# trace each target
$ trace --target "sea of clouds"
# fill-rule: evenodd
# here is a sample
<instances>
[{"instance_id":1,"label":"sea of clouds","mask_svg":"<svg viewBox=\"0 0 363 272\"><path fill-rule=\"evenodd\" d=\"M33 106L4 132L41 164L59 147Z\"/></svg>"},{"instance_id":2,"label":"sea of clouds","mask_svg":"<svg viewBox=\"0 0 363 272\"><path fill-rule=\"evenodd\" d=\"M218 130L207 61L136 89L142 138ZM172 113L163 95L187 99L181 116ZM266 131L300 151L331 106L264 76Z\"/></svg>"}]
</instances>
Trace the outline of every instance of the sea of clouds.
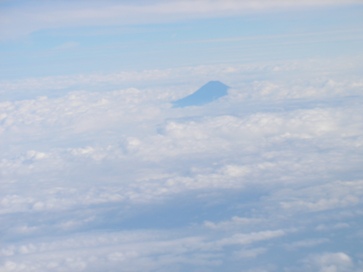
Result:
<instances>
[{"instance_id":1,"label":"sea of clouds","mask_svg":"<svg viewBox=\"0 0 363 272\"><path fill-rule=\"evenodd\" d=\"M362 71L361 63L350 60L307 60L295 62L199 66L159 70L25 79L0 82L0 271L259 271L302 271L359 271L363 269L362 233L363 197L363 81L356 71ZM231 87L227 96L204 106L196 107L172 108L172 102L193 92L210 80L219 80Z\"/></svg>"}]
</instances>

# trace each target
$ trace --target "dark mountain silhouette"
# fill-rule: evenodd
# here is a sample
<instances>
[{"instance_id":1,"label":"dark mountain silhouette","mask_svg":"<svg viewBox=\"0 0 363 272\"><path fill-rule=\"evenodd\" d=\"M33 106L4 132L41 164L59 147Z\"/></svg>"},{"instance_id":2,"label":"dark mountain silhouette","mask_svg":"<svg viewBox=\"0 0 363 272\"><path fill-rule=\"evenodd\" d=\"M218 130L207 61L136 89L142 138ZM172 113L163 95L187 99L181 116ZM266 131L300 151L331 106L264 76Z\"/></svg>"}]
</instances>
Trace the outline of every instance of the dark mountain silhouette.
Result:
<instances>
[{"instance_id":1,"label":"dark mountain silhouette","mask_svg":"<svg viewBox=\"0 0 363 272\"><path fill-rule=\"evenodd\" d=\"M227 95L227 91L229 88L228 86L219 81L210 81L199 89L193 93L181 99L177 100L173 102L173 107L177 107L176 108L180 107L197 106L206 104L218 99L219 98L224 96Z\"/></svg>"}]
</instances>

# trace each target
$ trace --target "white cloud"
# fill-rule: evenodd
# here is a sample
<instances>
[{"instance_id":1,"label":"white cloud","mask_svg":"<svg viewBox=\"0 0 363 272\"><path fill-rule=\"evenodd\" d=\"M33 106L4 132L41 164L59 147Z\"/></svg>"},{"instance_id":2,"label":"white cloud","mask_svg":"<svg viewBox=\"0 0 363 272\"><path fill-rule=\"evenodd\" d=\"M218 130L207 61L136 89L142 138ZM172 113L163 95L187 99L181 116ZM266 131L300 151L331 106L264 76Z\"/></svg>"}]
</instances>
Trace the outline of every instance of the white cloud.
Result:
<instances>
[{"instance_id":1,"label":"white cloud","mask_svg":"<svg viewBox=\"0 0 363 272\"><path fill-rule=\"evenodd\" d=\"M231 220L219 222L204 221L204 226L209 229L217 231L224 231L239 230L242 228L247 228L245 227L251 228L255 228L259 225L263 225L265 222L265 220L261 218L244 218L236 216L235 216L230 219Z\"/></svg>"},{"instance_id":2,"label":"white cloud","mask_svg":"<svg viewBox=\"0 0 363 272\"><path fill-rule=\"evenodd\" d=\"M354 59L347 58L339 59L312 59L300 61L289 61L273 62L201 65L171 68L167 69L156 69L136 71L120 71L112 73L99 73L25 78L13 80L0 80L0 93L3 94L2 101L14 97L26 97L26 99L33 99L37 97L40 101L52 97L60 97L72 91L79 90L84 90L96 92L107 90L115 90L135 88L142 89L144 93L152 96L157 94L167 100L175 100L195 91L196 86L200 86L211 80L220 80L231 87L230 94L236 102L243 102L247 99L265 99L269 101L280 101L284 99L324 99L338 96L359 95L362 83L359 71L363 69L362 64L362 56L354 56ZM261 80L261 75L262 75L270 80ZM349 76L344 73L350 71ZM169 92L172 87L173 91Z\"/></svg>"},{"instance_id":3,"label":"white cloud","mask_svg":"<svg viewBox=\"0 0 363 272\"><path fill-rule=\"evenodd\" d=\"M309 269L314 269L314 271L325 272L352 271L356 271L354 268L353 262L350 256L343 252L339 252L335 253L328 253L312 256L307 260Z\"/></svg>"},{"instance_id":4,"label":"white cloud","mask_svg":"<svg viewBox=\"0 0 363 272\"><path fill-rule=\"evenodd\" d=\"M5 99L0 104L0 184L1 250L0 271L60 271L64 270L93 271L114 270L120 268L139 271L189 271L191 267L220 271L230 265L236 267L246 266L246 271L280 271L304 258L307 266L321 271L354 269L355 257L361 254L339 242L343 232L349 232L349 242L354 244L359 234L357 228L360 224L363 188L361 176L363 133L360 79L354 76L334 76L335 72L321 74L315 62L266 65L229 65L179 68L174 70L131 73L131 81L145 76L147 83L161 84L166 76L179 83L186 78L177 74L196 75L196 79L181 85L168 83L159 88L141 86L116 90L64 91L55 96L44 93L46 83L58 78L33 80L42 95L20 100ZM237 86L224 99L206 106L174 109L170 102L192 92L217 73ZM95 82L128 80L113 74L86 78L82 84L85 90ZM239 83L245 71L259 74L263 79ZM19 90L28 83L24 81L4 91L6 95ZM274 264L269 258L275 252L282 252L283 259L274 258ZM72 88L72 77L64 77L64 86ZM310 250L320 254L307 258ZM273 71L276 66L281 68L282 73ZM295 254L288 255L292 247ZM153 75L160 76L154 82Z\"/></svg>"},{"instance_id":5,"label":"white cloud","mask_svg":"<svg viewBox=\"0 0 363 272\"><path fill-rule=\"evenodd\" d=\"M275 238L283 236L286 234L285 231L281 230L276 230L272 231L268 230L267 231L257 232L246 234L236 234L231 237L222 240L218 242L218 244L223 246L236 244L239 245L245 245L261 241Z\"/></svg>"},{"instance_id":6,"label":"white cloud","mask_svg":"<svg viewBox=\"0 0 363 272\"><path fill-rule=\"evenodd\" d=\"M286 245L286 248L290 250L295 250L301 248L306 248L315 247L322 244L330 242L329 241L329 239L323 238L317 239L310 239L293 242Z\"/></svg>"},{"instance_id":7,"label":"white cloud","mask_svg":"<svg viewBox=\"0 0 363 272\"><path fill-rule=\"evenodd\" d=\"M266 249L264 248L255 248L253 249L241 250L234 253L235 257L238 258L255 258L260 255L266 252Z\"/></svg>"},{"instance_id":8,"label":"white cloud","mask_svg":"<svg viewBox=\"0 0 363 272\"><path fill-rule=\"evenodd\" d=\"M85 236L76 236L65 239L55 239L51 241L26 243L13 246L5 247L1 252L2 257L7 255L8 261L4 262L1 268L7 271L20 271L24 267L28 267L29 271L44 271L45 267L49 271L58 271L65 268L91 271L105 267L112 269L121 265L126 269L145 269L145 271L164 270L170 265L177 263L208 267L218 266L221 262L219 261L222 256L217 248L227 246L232 243L231 239L223 239L215 241L206 235L202 236L188 236L181 237L172 233L164 232L154 232L136 231L134 232L121 232L106 234L99 234L95 233ZM267 231L263 232L238 235L239 239L238 243L247 244L252 244L256 242L279 237L284 233L280 231ZM241 255L245 258L252 258L266 251L266 249L256 248L249 250L241 250L235 253ZM64 253L72 251L72 256Z\"/></svg>"},{"instance_id":9,"label":"white cloud","mask_svg":"<svg viewBox=\"0 0 363 272\"><path fill-rule=\"evenodd\" d=\"M356 181L332 182L328 184L320 185L316 186L312 186L294 193L292 191L289 197L292 200L286 201L282 201L281 204L282 208L287 210L302 211L316 211L329 210L343 207L354 206L360 204L360 200L363 194L363 182L359 180ZM306 197L302 197L303 194Z\"/></svg>"},{"instance_id":10,"label":"white cloud","mask_svg":"<svg viewBox=\"0 0 363 272\"><path fill-rule=\"evenodd\" d=\"M58 271L66 269L71 269L92 271L104 268L113 269L122 266L125 270L142 269L146 271L165 270L179 266L172 265L177 263L205 267L213 267L222 264L219 260L221 256L213 241L207 236L203 237L191 236L180 237L169 233L137 231L133 232L122 232L106 234L99 234L95 233L90 236L76 236L62 240L56 239L40 243L30 243L7 247L2 250L2 256L6 255L8 259L0 268L9 271L20 271L26 267L30 271ZM254 242L272 238L278 236L280 232L268 232L245 234L246 240L249 244ZM264 249L255 249L238 252L248 258L264 253ZM69 251L73 252L72 256L64 253ZM220 241L225 244L224 240Z\"/></svg>"}]
</instances>

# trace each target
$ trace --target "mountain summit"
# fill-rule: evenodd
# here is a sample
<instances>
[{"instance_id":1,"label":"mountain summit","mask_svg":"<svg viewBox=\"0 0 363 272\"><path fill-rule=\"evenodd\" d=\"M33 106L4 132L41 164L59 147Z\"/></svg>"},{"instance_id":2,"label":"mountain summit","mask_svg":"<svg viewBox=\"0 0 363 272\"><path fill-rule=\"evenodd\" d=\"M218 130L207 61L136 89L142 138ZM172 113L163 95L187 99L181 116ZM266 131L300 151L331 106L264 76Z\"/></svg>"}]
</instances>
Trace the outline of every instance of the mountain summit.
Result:
<instances>
[{"instance_id":1,"label":"mountain summit","mask_svg":"<svg viewBox=\"0 0 363 272\"><path fill-rule=\"evenodd\" d=\"M198 106L206 104L218 99L219 98L224 96L227 95L227 91L229 88L228 86L219 81L210 81L204 85L199 89L193 93L185 97L180 99L173 102L173 107L177 108L179 107Z\"/></svg>"}]
</instances>

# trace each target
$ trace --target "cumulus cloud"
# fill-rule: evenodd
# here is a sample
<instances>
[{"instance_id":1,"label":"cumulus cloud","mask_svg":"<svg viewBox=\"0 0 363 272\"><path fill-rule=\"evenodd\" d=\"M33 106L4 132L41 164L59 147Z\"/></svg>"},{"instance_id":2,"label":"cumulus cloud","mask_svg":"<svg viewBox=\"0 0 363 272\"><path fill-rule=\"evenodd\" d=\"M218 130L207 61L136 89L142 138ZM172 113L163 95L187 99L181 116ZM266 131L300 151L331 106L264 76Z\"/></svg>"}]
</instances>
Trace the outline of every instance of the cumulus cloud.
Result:
<instances>
[{"instance_id":1,"label":"cumulus cloud","mask_svg":"<svg viewBox=\"0 0 363 272\"><path fill-rule=\"evenodd\" d=\"M308 62L298 63L188 67L167 70L133 73L130 80L118 78L116 74L109 75L110 81L131 83L128 88L95 89L91 91L71 90L60 92L55 96L45 92L45 83L54 79L34 79L38 93L25 99L4 98L0 105L0 185L0 228L1 234L0 271L55 271L68 270L87 271L116 270L120 267L130 270L155 271L190 271L190 267L216 271L246 267L246 271L296 271L299 263L315 271L354 271L361 251L357 245L362 207L362 131L361 86L359 77L351 74L345 77L337 76L335 72L318 73L316 62ZM173 108L171 102L197 90L208 76L220 74L225 84L233 86L226 97L201 107ZM159 88L131 84L144 76L146 83L158 83L169 77L177 83L167 82ZM4 94L20 91L29 81L2 85ZM91 75L79 84L86 89L93 83L109 78ZM177 84L185 79L179 73L198 77L185 84ZM257 76L238 84L247 70ZM72 77L64 77L64 86L73 86Z\"/></svg>"},{"instance_id":2,"label":"cumulus cloud","mask_svg":"<svg viewBox=\"0 0 363 272\"><path fill-rule=\"evenodd\" d=\"M307 262L310 262L309 266L312 267L309 269L317 269L317 271L325 272L334 271L352 271L356 270L353 267L353 262L350 256L343 252L338 252L336 253L327 253L319 255L311 256Z\"/></svg>"}]
</instances>

